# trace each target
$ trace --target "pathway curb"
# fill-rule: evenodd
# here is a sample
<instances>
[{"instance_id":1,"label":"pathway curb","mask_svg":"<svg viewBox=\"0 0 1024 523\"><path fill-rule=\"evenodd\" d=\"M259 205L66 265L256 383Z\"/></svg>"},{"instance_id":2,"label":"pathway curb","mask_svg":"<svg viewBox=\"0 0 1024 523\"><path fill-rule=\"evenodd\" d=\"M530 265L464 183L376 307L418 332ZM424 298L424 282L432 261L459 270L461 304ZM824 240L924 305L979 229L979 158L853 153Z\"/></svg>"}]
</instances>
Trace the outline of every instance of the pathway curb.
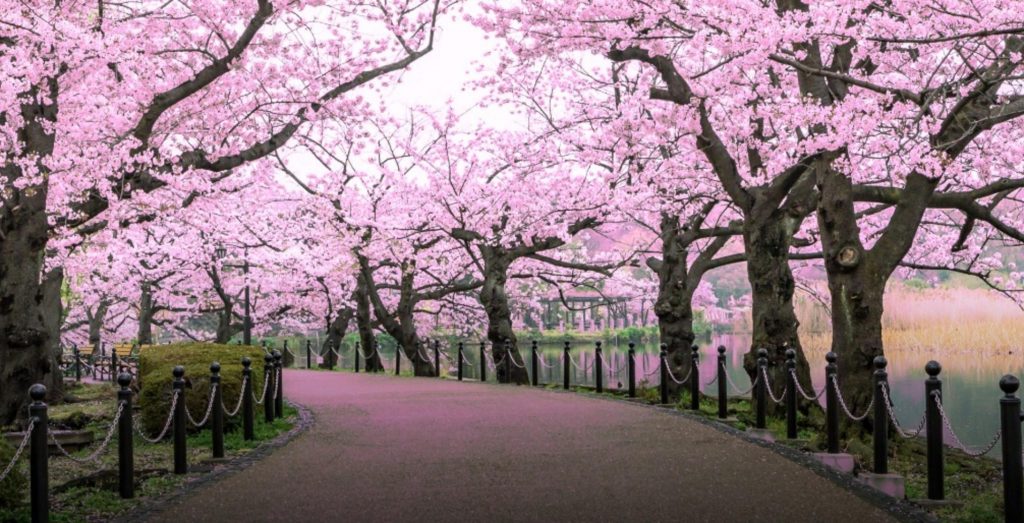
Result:
<instances>
[{"instance_id":1,"label":"pathway curb","mask_svg":"<svg viewBox=\"0 0 1024 523\"><path fill-rule=\"evenodd\" d=\"M145 500L128 512L112 520L116 522L130 522L146 520L153 516L171 511L182 498L214 482L224 479L242 471L265 458L311 428L315 423L315 417L311 410L304 406L286 399L285 401L298 411L298 419L292 429L279 435L272 440L265 442L246 454L235 458L223 464L216 465L212 471L195 478L190 478L179 488L166 494Z\"/></svg>"}]
</instances>

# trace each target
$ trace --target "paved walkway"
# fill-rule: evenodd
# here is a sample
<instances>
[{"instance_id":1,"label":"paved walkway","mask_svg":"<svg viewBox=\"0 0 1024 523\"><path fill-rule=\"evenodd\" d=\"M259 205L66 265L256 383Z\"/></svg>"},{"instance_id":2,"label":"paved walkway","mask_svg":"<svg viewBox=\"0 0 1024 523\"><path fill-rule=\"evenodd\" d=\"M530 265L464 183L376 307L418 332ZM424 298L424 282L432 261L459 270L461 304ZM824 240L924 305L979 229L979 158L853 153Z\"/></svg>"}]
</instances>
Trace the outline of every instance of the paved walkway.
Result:
<instances>
[{"instance_id":1,"label":"paved walkway","mask_svg":"<svg viewBox=\"0 0 1024 523\"><path fill-rule=\"evenodd\" d=\"M241 472L188 495L174 510L157 517L169 521L345 521L349 522L634 521L787 521L870 522L892 521L889 515L818 475L770 451L685 418L634 405L533 389L431 379L296 370L285 372L285 396L312 409L317 419L314 427L262 461Z\"/></svg>"}]
</instances>

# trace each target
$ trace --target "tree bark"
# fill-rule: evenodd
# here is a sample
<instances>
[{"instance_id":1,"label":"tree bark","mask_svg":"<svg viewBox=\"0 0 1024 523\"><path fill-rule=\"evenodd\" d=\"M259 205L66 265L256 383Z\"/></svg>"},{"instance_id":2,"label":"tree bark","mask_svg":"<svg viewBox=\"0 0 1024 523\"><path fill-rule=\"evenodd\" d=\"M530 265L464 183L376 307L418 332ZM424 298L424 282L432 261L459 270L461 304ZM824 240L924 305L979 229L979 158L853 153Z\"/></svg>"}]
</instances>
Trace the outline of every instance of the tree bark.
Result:
<instances>
[{"instance_id":1,"label":"tree bark","mask_svg":"<svg viewBox=\"0 0 1024 523\"><path fill-rule=\"evenodd\" d=\"M495 373L500 383L526 384L530 382L524 359L518 349L516 337L512 327L511 310L506 290L508 271L512 261L495 247L485 247L481 250L484 255L484 281L480 291L479 298L488 320L487 331L487 338L491 343L492 357L497 364L506 356L506 341L510 344L511 352L509 356L515 364L497 366Z\"/></svg>"},{"instance_id":2,"label":"tree bark","mask_svg":"<svg viewBox=\"0 0 1024 523\"><path fill-rule=\"evenodd\" d=\"M88 343L94 347L98 347L102 341L102 330L105 322L105 318L110 305L108 300L103 299L99 302L95 311L86 311L88 322Z\"/></svg>"},{"instance_id":3,"label":"tree bark","mask_svg":"<svg viewBox=\"0 0 1024 523\"><path fill-rule=\"evenodd\" d=\"M817 170L821 195L817 213L831 298L832 314L832 350L838 357L838 376L841 392L852 412L858 415L872 402L873 358L883 355L882 320L885 288L889 278L912 244L925 209L937 182L918 175L911 175L908 179L904 195L883 233L870 250L864 249L854 208L852 185L848 177L831 169L823 161ZM870 430L870 422L866 419L861 425Z\"/></svg>"},{"instance_id":4,"label":"tree bark","mask_svg":"<svg viewBox=\"0 0 1024 523\"><path fill-rule=\"evenodd\" d=\"M54 349L59 343L60 308L59 297L62 272L58 269L45 276L43 270L49 233L46 205L49 169L42 160L37 162L39 182L19 189L15 184L23 174L20 166L14 163L0 164L0 180L6 201L0 210L0 425L9 423L26 414L22 407L27 404L29 386L36 383L50 384L50 400L58 396L62 389L62 379L55 364ZM27 103L21 106L21 116L25 122L18 135L24 157L48 158L53 153L58 94L56 81L49 79L47 93L32 92L29 98L35 100L48 99L49 103ZM56 306L51 302L55 292L58 299Z\"/></svg>"},{"instance_id":5,"label":"tree bark","mask_svg":"<svg viewBox=\"0 0 1024 523\"><path fill-rule=\"evenodd\" d=\"M149 345L153 344L152 330L153 318L155 314L151 283L149 282L142 282L138 312L138 320L137 341L139 345Z\"/></svg>"},{"instance_id":6,"label":"tree bark","mask_svg":"<svg viewBox=\"0 0 1024 523\"><path fill-rule=\"evenodd\" d=\"M402 261L399 288L399 300L396 310L393 314L388 311L376 288L369 260L361 254L357 254L361 274L365 281L365 288L377 319L385 331L395 339L407 360L411 361L415 376L436 376L433 364L418 355L421 342L416 331L414 316L414 308L416 304L414 283L415 271L415 262L408 260Z\"/></svg>"},{"instance_id":7,"label":"tree bark","mask_svg":"<svg viewBox=\"0 0 1024 523\"><path fill-rule=\"evenodd\" d=\"M648 260L648 265L657 273L659 281L658 295L653 309L658 319L660 339L668 354L667 359L671 373L681 379L688 374L691 365L691 347L694 341L692 298L695 290L687 285L687 252L680 242L682 232L678 217L666 213L661 216L660 229L662 252L662 260ZM680 388L686 388L669 379L668 386L670 394L677 395Z\"/></svg>"},{"instance_id":8,"label":"tree bark","mask_svg":"<svg viewBox=\"0 0 1024 523\"><path fill-rule=\"evenodd\" d=\"M362 353L361 357L365 358L365 371L370 372L385 371L379 352L373 330L370 301L368 296L366 280L360 272L357 276L357 286L354 295L356 306L356 324L359 335Z\"/></svg>"},{"instance_id":9,"label":"tree bark","mask_svg":"<svg viewBox=\"0 0 1024 523\"><path fill-rule=\"evenodd\" d=\"M807 212L802 206L795 209L779 206L775 202L758 200L746 215L743 228L744 247L747 258L747 269L752 295L752 338L751 349L744 357L744 366L753 381L757 378L757 351L762 348L767 350L769 384L776 397L780 397L785 389L787 376L785 355L787 348L796 350L797 376L805 388L811 386L810 370L799 339L798 330L799 325L793 302L795 283L789 264L789 253L794 236ZM775 414L783 412L784 407L770 402L768 412Z\"/></svg>"},{"instance_id":10,"label":"tree bark","mask_svg":"<svg viewBox=\"0 0 1024 523\"><path fill-rule=\"evenodd\" d=\"M321 368L333 368L339 366L339 355L341 350L341 343L348 330L348 327L354 315L354 311L348 307L344 307L339 310L337 315L328 325L326 332L326 336L321 347L321 354L323 354L323 362L320 364ZM336 350L339 354L334 354Z\"/></svg>"}]
</instances>

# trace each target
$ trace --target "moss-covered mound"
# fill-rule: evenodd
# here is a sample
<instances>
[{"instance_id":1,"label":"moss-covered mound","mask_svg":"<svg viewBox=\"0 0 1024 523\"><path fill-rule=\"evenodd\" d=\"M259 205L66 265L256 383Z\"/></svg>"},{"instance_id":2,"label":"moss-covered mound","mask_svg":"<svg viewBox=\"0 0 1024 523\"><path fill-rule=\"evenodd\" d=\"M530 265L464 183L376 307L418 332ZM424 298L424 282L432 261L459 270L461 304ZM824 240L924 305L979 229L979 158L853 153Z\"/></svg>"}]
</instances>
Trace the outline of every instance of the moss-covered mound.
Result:
<instances>
[{"instance_id":1,"label":"moss-covered mound","mask_svg":"<svg viewBox=\"0 0 1024 523\"><path fill-rule=\"evenodd\" d=\"M188 409L194 419L198 421L205 415L209 400L210 386L210 366L213 361L221 364L221 389L225 408L229 411L235 408L240 397L242 380L242 357L249 357L252 361L253 390L258 396L264 389L264 351L258 347L204 343L180 343L147 347L140 352L139 371L141 388L139 396L142 426L151 436L155 436L164 426L169 412L173 378L172 369L179 364L185 368L185 398ZM234 418L226 418L228 428L240 424L241 414L240 410ZM262 408L257 405L256 412L261 414ZM189 424L190 430L197 430Z\"/></svg>"}]
</instances>

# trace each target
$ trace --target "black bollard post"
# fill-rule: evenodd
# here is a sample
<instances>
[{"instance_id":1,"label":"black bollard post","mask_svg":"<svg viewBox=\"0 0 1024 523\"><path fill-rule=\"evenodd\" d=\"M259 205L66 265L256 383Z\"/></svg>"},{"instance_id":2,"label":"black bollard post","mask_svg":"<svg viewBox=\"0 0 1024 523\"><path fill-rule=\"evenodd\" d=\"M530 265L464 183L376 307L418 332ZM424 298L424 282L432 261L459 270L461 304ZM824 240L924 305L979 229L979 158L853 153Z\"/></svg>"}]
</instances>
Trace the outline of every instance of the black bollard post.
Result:
<instances>
[{"instance_id":1,"label":"black bollard post","mask_svg":"<svg viewBox=\"0 0 1024 523\"><path fill-rule=\"evenodd\" d=\"M457 370L457 375L458 381L463 381L463 369L464 349L463 342L459 341L457 349L458 353Z\"/></svg>"},{"instance_id":2,"label":"black bollard post","mask_svg":"<svg viewBox=\"0 0 1024 523\"><path fill-rule=\"evenodd\" d=\"M264 387L265 392L263 400L264 412L264 421L269 424L273 422L275 418L274 411L275 404L274 395L276 391L274 367L274 359L272 354L268 353L264 357L265 364L264 369L265 380Z\"/></svg>"},{"instance_id":3,"label":"black bollard post","mask_svg":"<svg viewBox=\"0 0 1024 523\"><path fill-rule=\"evenodd\" d=\"M760 348L757 352L758 357L757 362L757 370L755 394L755 404L756 410L755 429L766 429L767 397L767 384L765 378L768 360L767 359L768 351L764 348Z\"/></svg>"},{"instance_id":4,"label":"black bollard post","mask_svg":"<svg viewBox=\"0 0 1024 523\"><path fill-rule=\"evenodd\" d=\"M531 344L531 371L532 385L536 387L539 383L538 366L538 358L537 341L533 340Z\"/></svg>"},{"instance_id":5,"label":"black bollard post","mask_svg":"<svg viewBox=\"0 0 1024 523\"><path fill-rule=\"evenodd\" d=\"M603 393L603 370L602 345L602 341L596 341L595 344L594 362L595 372L595 384L597 393Z\"/></svg>"},{"instance_id":6,"label":"black bollard post","mask_svg":"<svg viewBox=\"0 0 1024 523\"><path fill-rule=\"evenodd\" d=\"M873 458L875 474L888 474L887 456L888 452L888 429L887 406L883 392L883 387L888 387L886 370L887 360L882 356L876 356L873 362L875 367L874 378L874 410L872 422L873 430Z\"/></svg>"},{"instance_id":7,"label":"black bollard post","mask_svg":"<svg viewBox=\"0 0 1024 523\"><path fill-rule=\"evenodd\" d=\"M836 454L840 452L839 431L839 412L838 397L835 383L837 371L837 355L833 352L828 352L825 357L827 362L826 369L826 414L827 452L831 454Z\"/></svg>"},{"instance_id":8,"label":"black bollard post","mask_svg":"<svg viewBox=\"0 0 1024 523\"><path fill-rule=\"evenodd\" d=\"M118 375L118 381L120 388L117 395L118 399L118 408L122 410L118 422L118 448L119 490L121 498L130 499L134 497L134 468L133 445L132 406L132 392L129 387L132 381L131 375L126 372Z\"/></svg>"},{"instance_id":9,"label":"black bollard post","mask_svg":"<svg viewBox=\"0 0 1024 523\"><path fill-rule=\"evenodd\" d=\"M440 368L440 357L439 340L434 340L434 348L435 370L435 374L437 377L441 377Z\"/></svg>"},{"instance_id":10,"label":"black bollard post","mask_svg":"<svg viewBox=\"0 0 1024 523\"><path fill-rule=\"evenodd\" d=\"M225 454L224 445L224 422L223 395L221 387L220 364L215 361L210 365L211 376L210 380L211 386L211 394L213 394L212 428L212 458L223 458Z\"/></svg>"},{"instance_id":11,"label":"black bollard post","mask_svg":"<svg viewBox=\"0 0 1024 523\"><path fill-rule=\"evenodd\" d=\"M354 358L354 372L359 374L360 362L360 356L361 352L360 348L360 344L358 341L355 343ZM367 366L368 368L368 363Z\"/></svg>"},{"instance_id":12,"label":"black bollard post","mask_svg":"<svg viewBox=\"0 0 1024 523\"><path fill-rule=\"evenodd\" d=\"M486 375L487 367L486 363L485 346L485 341L481 341L479 351L480 378L480 382L486 382Z\"/></svg>"},{"instance_id":13,"label":"black bollard post","mask_svg":"<svg viewBox=\"0 0 1024 523\"><path fill-rule=\"evenodd\" d=\"M690 403L690 410L699 410L699 403L701 391L701 386L699 366L699 349L697 345L691 345L691 352Z\"/></svg>"},{"instance_id":14,"label":"black bollard post","mask_svg":"<svg viewBox=\"0 0 1024 523\"><path fill-rule=\"evenodd\" d=\"M401 362L402 346L396 346L395 367L395 376L399 376L401 369Z\"/></svg>"},{"instance_id":15,"label":"black bollard post","mask_svg":"<svg viewBox=\"0 0 1024 523\"><path fill-rule=\"evenodd\" d=\"M728 411L727 407L728 397L726 366L726 346L719 346L717 350L718 354L717 363L717 372L718 404L718 419L726 419L728 415Z\"/></svg>"},{"instance_id":16,"label":"black bollard post","mask_svg":"<svg viewBox=\"0 0 1024 523\"><path fill-rule=\"evenodd\" d=\"M999 384L1000 388L1006 395L1000 399L1003 474L1004 484L1004 516L1007 523L1013 522L1018 523L1024 520L1024 463L1022 463L1021 400L1014 395L1020 385L1018 378L1012 375L1004 375L1000 380Z\"/></svg>"},{"instance_id":17,"label":"black bollard post","mask_svg":"<svg viewBox=\"0 0 1024 523\"><path fill-rule=\"evenodd\" d=\"M48 467L48 419L47 404L43 401L47 393L46 387L41 384L33 384L28 391L32 402L29 406L29 417L34 421L30 437L30 480L31 522L36 523L48 522L49 518Z\"/></svg>"},{"instance_id":18,"label":"black bollard post","mask_svg":"<svg viewBox=\"0 0 1024 523\"><path fill-rule=\"evenodd\" d=\"M636 397L636 380L635 373L636 369L635 360L635 345L633 342L629 342L628 347L628 396L632 398Z\"/></svg>"},{"instance_id":19,"label":"black bollard post","mask_svg":"<svg viewBox=\"0 0 1024 523\"><path fill-rule=\"evenodd\" d=\"M791 348L786 350L787 387L785 400L786 402L786 413L787 435L788 439L797 439L797 398L795 368L796 370L796 351Z\"/></svg>"},{"instance_id":20,"label":"black bollard post","mask_svg":"<svg viewBox=\"0 0 1024 523\"><path fill-rule=\"evenodd\" d=\"M512 371L513 355L511 350L512 346L510 339L506 338L505 341L505 382L511 384L512 384Z\"/></svg>"},{"instance_id":21,"label":"black bollard post","mask_svg":"<svg viewBox=\"0 0 1024 523\"><path fill-rule=\"evenodd\" d=\"M569 390L570 386L570 356L570 344L569 340L564 342L563 365L563 390Z\"/></svg>"},{"instance_id":22,"label":"black bollard post","mask_svg":"<svg viewBox=\"0 0 1024 523\"><path fill-rule=\"evenodd\" d=\"M186 434L186 413L185 382L183 378L185 374L185 369L181 366L175 366L172 372L174 377L173 386L173 390L177 397L173 419L174 474L186 474L188 467L187 463Z\"/></svg>"},{"instance_id":23,"label":"black bollard post","mask_svg":"<svg viewBox=\"0 0 1024 523\"><path fill-rule=\"evenodd\" d=\"M667 349L667 345L663 343L661 346L659 367L660 373L660 398L661 404L668 404L668 379L667 356L668 354Z\"/></svg>"},{"instance_id":24,"label":"black bollard post","mask_svg":"<svg viewBox=\"0 0 1024 523\"><path fill-rule=\"evenodd\" d=\"M75 373L76 381L79 382L81 381L81 370L82 362L79 349L76 343L73 346L73 350L75 362Z\"/></svg>"},{"instance_id":25,"label":"black bollard post","mask_svg":"<svg viewBox=\"0 0 1024 523\"><path fill-rule=\"evenodd\" d=\"M925 424L926 436L928 483L928 499L935 500L944 500L944 460L943 427L938 406L942 393L942 383L938 376L941 371L941 365L935 361L929 361L924 368L929 377L925 381L926 419Z\"/></svg>"},{"instance_id":26,"label":"black bollard post","mask_svg":"<svg viewBox=\"0 0 1024 523\"><path fill-rule=\"evenodd\" d=\"M243 372L242 410L243 418L243 440L250 441L254 439L254 410L253 389L251 365L251 359L247 357L242 357Z\"/></svg>"},{"instance_id":27,"label":"black bollard post","mask_svg":"<svg viewBox=\"0 0 1024 523\"><path fill-rule=\"evenodd\" d=\"M312 353L311 340L307 339L306 342L306 355L307 369L311 369L312 359Z\"/></svg>"},{"instance_id":28,"label":"black bollard post","mask_svg":"<svg viewBox=\"0 0 1024 523\"><path fill-rule=\"evenodd\" d=\"M283 369L282 353L274 349L273 353L275 362L275 394L275 406L274 410L275 418L283 418L283 412Z\"/></svg>"}]
</instances>

